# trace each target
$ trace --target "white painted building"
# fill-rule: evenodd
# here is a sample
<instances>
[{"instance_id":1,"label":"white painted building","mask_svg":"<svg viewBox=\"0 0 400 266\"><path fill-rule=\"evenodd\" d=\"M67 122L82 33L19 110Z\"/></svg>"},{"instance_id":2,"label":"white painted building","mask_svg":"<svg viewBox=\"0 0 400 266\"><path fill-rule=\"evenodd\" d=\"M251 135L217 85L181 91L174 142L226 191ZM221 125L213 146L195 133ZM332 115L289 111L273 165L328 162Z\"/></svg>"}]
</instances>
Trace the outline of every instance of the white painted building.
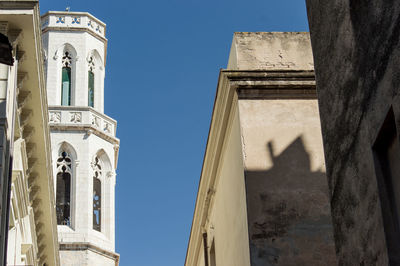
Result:
<instances>
[{"instance_id":1,"label":"white painted building","mask_svg":"<svg viewBox=\"0 0 400 266\"><path fill-rule=\"evenodd\" d=\"M53 165L55 184L58 231L61 265L118 265L119 256L115 251L115 191L116 177L115 173L118 157L119 141L116 137L116 121L104 114L104 84L107 40L105 36L105 24L90 14L79 12L51 12L42 15L42 35L45 60L45 70L49 112Z\"/></svg>"}]
</instances>

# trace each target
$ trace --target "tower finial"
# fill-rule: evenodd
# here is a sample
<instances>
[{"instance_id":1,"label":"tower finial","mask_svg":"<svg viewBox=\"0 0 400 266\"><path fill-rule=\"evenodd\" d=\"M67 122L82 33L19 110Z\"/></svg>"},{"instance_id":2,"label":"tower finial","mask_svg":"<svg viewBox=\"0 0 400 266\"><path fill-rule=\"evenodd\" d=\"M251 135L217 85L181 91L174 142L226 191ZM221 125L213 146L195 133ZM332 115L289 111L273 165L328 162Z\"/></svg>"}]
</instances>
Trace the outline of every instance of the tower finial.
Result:
<instances>
[{"instance_id":1,"label":"tower finial","mask_svg":"<svg viewBox=\"0 0 400 266\"><path fill-rule=\"evenodd\" d=\"M67 13L68 12L70 11L70 7L68 5L66 8Z\"/></svg>"}]
</instances>

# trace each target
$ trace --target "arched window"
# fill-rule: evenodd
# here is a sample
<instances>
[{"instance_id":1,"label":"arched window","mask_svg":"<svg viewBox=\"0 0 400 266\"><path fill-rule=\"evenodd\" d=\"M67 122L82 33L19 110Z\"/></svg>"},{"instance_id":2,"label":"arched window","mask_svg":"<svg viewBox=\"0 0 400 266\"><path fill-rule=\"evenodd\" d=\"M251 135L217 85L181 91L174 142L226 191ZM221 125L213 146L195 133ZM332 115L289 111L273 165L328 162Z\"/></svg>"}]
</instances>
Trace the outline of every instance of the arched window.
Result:
<instances>
[{"instance_id":1,"label":"arched window","mask_svg":"<svg viewBox=\"0 0 400 266\"><path fill-rule=\"evenodd\" d=\"M72 61L71 54L67 51L63 54L62 61L62 70L61 99L61 105L66 106L70 106L71 104L71 59Z\"/></svg>"},{"instance_id":2,"label":"arched window","mask_svg":"<svg viewBox=\"0 0 400 266\"><path fill-rule=\"evenodd\" d=\"M71 198L71 187L72 161L70 156L66 151L62 151L59 156L57 160L57 170L56 193L56 205L57 225L66 225L71 226L71 212L70 208Z\"/></svg>"},{"instance_id":3,"label":"arched window","mask_svg":"<svg viewBox=\"0 0 400 266\"><path fill-rule=\"evenodd\" d=\"M94 64L94 60L92 56L89 58L89 62L88 81L88 106L93 107L94 107L94 69L95 65Z\"/></svg>"},{"instance_id":4,"label":"arched window","mask_svg":"<svg viewBox=\"0 0 400 266\"><path fill-rule=\"evenodd\" d=\"M101 191L101 187L102 167L100 161L98 157L95 157L95 159L93 165L94 174L93 179L93 229L99 231L101 231L101 195L102 197Z\"/></svg>"}]
</instances>

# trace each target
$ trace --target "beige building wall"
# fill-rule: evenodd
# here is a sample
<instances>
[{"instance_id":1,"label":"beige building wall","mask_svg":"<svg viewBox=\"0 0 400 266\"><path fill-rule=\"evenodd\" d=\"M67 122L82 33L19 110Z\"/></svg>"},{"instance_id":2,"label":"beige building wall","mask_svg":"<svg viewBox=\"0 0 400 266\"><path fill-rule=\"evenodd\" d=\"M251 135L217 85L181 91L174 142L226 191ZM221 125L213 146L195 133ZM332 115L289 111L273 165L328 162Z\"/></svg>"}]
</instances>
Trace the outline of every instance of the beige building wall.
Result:
<instances>
[{"instance_id":1,"label":"beige building wall","mask_svg":"<svg viewBox=\"0 0 400 266\"><path fill-rule=\"evenodd\" d=\"M227 133L222 153L216 178L215 194L211 202L211 209L207 226L208 241L207 246L211 248L213 241L215 246L215 257L216 265L227 266L243 266L250 265L247 223L246 200L245 190L241 140L239 122L239 116L237 106L235 106ZM197 266L204 266L204 249L201 249L201 254Z\"/></svg>"},{"instance_id":2,"label":"beige building wall","mask_svg":"<svg viewBox=\"0 0 400 266\"><path fill-rule=\"evenodd\" d=\"M249 232L252 265L263 265L267 262L277 262L277 265L285 265L295 262L299 265L335 265L335 255L326 176L321 133L318 110L318 104L316 99L268 99L252 100L240 99L239 105L245 168Z\"/></svg>"},{"instance_id":3,"label":"beige building wall","mask_svg":"<svg viewBox=\"0 0 400 266\"><path fill-rule=\"evenodd\" d=\"M235 33L227 70L222 70L219 77L217 91L200 182L185 265L213 266L228 265L335 265L336 261L324 160L310 41L308 33Z\"/></svg>"},{"instance_id":4,"label":"beige building wall","mask_svg":"<svg viewBox=\"0 0 400 266\"><path fill-rule=\"evenodd\" d=\"M309 34L305 32L236 32L233 39L228 64L227 69L232 70L313 70L313 60Z\"/></svg>"}]
</instances>

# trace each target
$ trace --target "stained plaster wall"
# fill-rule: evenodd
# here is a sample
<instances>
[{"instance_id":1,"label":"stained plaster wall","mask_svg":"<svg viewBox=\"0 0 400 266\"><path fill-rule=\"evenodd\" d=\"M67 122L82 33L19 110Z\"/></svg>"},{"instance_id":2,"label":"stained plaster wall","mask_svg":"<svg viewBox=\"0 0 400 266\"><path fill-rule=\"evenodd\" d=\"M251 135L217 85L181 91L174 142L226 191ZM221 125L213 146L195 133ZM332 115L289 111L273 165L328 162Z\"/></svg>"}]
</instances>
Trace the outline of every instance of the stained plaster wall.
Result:
<instances>
[{"instance_id":1,"label":"stained plaster wall","mask_svg":"<svg viewBox=\"0 0 400 266\"><path fill-rule=\"evenodd\" d=\"M286 70L290 69L297 70L313 70L312 51L310 45L309 33L305 32L236 32L233 39L227 69L234 70Z\"/></svg>"},{"instance_id":2,"label":"stained plaster wall","mask_svg":"<svg viewBox=\"0 0 400 266\"><path fill-rule=\"evenodd\" d=\"M325 168L317 99L292 98L282 91L282 96L266 97L261 92L252 99L243 98L239 95L239 111L246 194L251 265L336 265L328 191ZM228 68L235 70L255 70L259 71L278 70L312 70L313 64L309 37L308 33L235 33ZM282 85L291 83L291 81L282 79Z\"/></svg>"},{"instance_id":3,"label":"stained plaster wall","mask_svg":"<svg viewBox=\"0 0 400 266\"><path fill-rule=\"evenodd\" d=\"M317 1L307 0L307 7L313 50L325 153L327 173L329 183L336 248L340 265L388 265L388 259L376 174L373 157L372 147L390 107L392 106L398 129L400 114L400 70L398 66L400 59L399 27L400 1L352 1L348 0L332 1L327 0Z\"/></svg>"},{"instance_id":4,"label":"stained plaster wall","mask_svg":"<svg viewBox=\"0 0 400 266\"><path fill-rule=\"evenodd\" d=\"M239 105L245 169L246 188L251 259L252 265L289 265L295 263L299 265L336 265L327 184L325 171L317 102L316 100L288 99L266 99L264 100L240 100Z\"/></svg>"}]
</instances>

